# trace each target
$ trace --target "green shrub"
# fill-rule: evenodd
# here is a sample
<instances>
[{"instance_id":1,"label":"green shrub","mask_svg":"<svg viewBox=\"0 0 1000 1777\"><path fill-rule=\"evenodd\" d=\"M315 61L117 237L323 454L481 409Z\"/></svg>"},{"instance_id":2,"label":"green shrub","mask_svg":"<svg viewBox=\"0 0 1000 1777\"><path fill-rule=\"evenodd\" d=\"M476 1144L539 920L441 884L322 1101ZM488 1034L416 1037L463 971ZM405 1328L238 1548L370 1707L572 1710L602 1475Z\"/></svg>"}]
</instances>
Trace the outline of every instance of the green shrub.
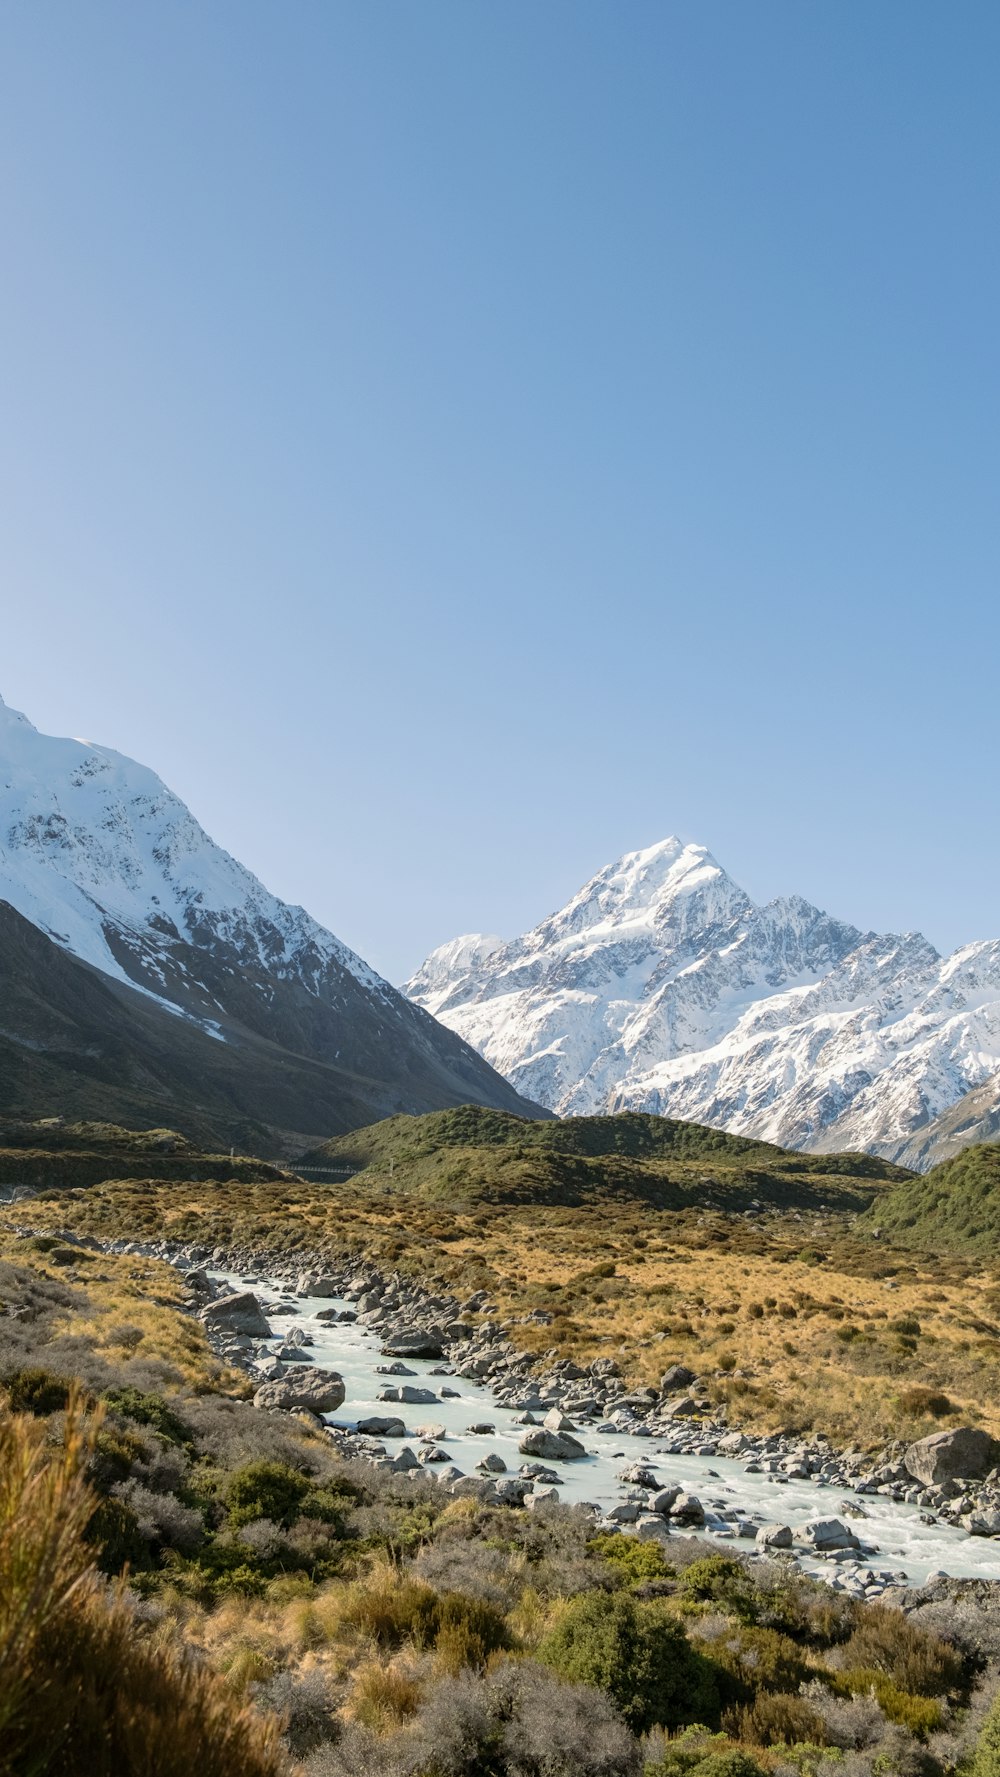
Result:
<instances>
[{"instance_id":1,"label":"green shrub","mask_svg":"<svg viewBox=\"0 0 1000 1777\"><path fill-rule=\"evenodd\" d=\"M643 1777L764 1777L763 1768L748 1752L732 1744L724 1733L711 1734L701 1726L689 1728L666 1742L661 1737L654 1756L646 1760Z\"/></svg>"},{"instance_id":2,"label":"green shrub","mask_svg":"<svg viewBox=\"0 0 1000 1777\"><path fill-rule=\"evenodd\" d=\"M138 1515L126 1501L113 1497L99 1499L83 1533L84 1539L97 1552L97 1564L104 1573L110 1576L119 1575L126 1566L143 1568L148 1564L148 1545L140 1532Z\"/></svg>"},{"instance_id":3,"label":"green shrub","mask_svg":"<svg viewBox=\"0 0 1000 1777\"><path fill-rule=\"evenodd\" d=\"M609 1533L591 1539L587 1547L596 1555L610 1564L616 1575L626 1585L632 1587L646 1584L654 1580L670 1578L673 1572L658 1544L654 1542L646 1542L617 1533Z\"/></svg>"},{"instance_id":4,"label":"green shrub","mask_svg":"<svg viewBox=\"0 0 1000 1777\"><path fill-rule=\"evenodd\" d=\"M901 1691L927 1697L942 1696L960 1686L963 1678L963 1663L960 1655L952 1645L911 1623L900 1611L884 1604L872 1604L859 1618L855 1629L844 1649L845 1666L849 1668L874 1668L888 1676Z\"/></svg>"},{"instance_id":5,"label":"green shrub","mask_svg":"<svg viewBox=\"0 0 1000 1777\"><path fill-rule=\"evenodd\" d=\"M29 1413L35 1416L46 1416L66 1408L70 1394L70 1384L40 1367L18 1369L4 1379L4 1385L10 1398L10 1410L14 1413Z\"/></svg>"},{"instance_id":6,"label":"green shrub","mask_svg":"<svg viewBox=\"0 0 1000 1777\"><path fill-rule=\"evenodd\" d=\"M709 1645L712 1661L730 1680L724 1687L734 1703L752 1703L759 1691L794 1692L811 1674L795 1642L772 1628L744 1625L734 1625L730 1632L713 1639Z\"/></svg>"},{"instance_id":7,"label":"green shrub","mask_svg":"<svg viewBox=\"0 0 1000 1777\"><path fill-rule=\"evenodd\" d=\"M1000 1777L1000 1697L998 1697L987 1718L977 1746L969 1777Z\"/></svg>"},{"instance_id":8,"label":"green shrub","mask_svg":"<svg viewBox=\"0 0 1000 1777\"><path fill-rule=\"evenodd\" d=\"M754 1621L758 1612L753 1584L745 1565L732 1557L719 1554L697 1559L684 1571L681 1581L681 1592L687 1599L718 1602L732 1614L747 1622Z\"/></svg>"},{"instance_id":9,"label":"green shrub","mask_svg":"<svg viewBox=\"0 0 1000 1777\"><path fill-rule=\"evenodd\" d=\"M607 1692L634 1733L658 1726L675 1729L695 1722L716 1723L719 1715L719 1696L711 1663L692 1648L677 1620L659 1603L639 1603L626 1594L589 1593L573 1598L541 1646L537 1657L567 1679L597 1686Z\"/></svg>"},{"instance_id":10,"label":"green shrub","mask_svg":"<svg viewBox=\"0 0 1000 1777\"><path fill-rule=\"evenodd\" d=\"M465 1667L484 1668L490 1655L510 1648L510 1638L503 1613L489 1602L450 1592L438 1599L435 1614L434 1647L445 1670L455 1673Z\"/></svg>"},{"instance_id":11,"label":"green shrub","mask_svg":"<svg viewBox=\"0 0 1000 1777\"><path fill-rule=\"evenodd\" d=\"M765 1746L807 1743L816 1746L824 1745L828 1739L825 1721L802 1697L782 1692L762 1691L751 1704L726 1714L724 1725L736 1738L754 1745Z\"/></svg>"},{"instance_id":12,"label":"green shrub","mask_svg":"<svg viewBox=\"0 0 1000 1777\"><path fill-rule=\"evenodd\" d=\"M225 1492L230 1528L237 1529L255 1520L265 1518L287 1529L296 1518L310 1486L308 1479L287 1464L275 1461L259 1460L244 1465L230 1473Z\"/></svg>"},{"instance_id":13,"label":"green shrub","mask_svg":"<svg viewBox=\"0 0 1000 1777\"><path fill-rule=\"evenodd\" d=\"M937 1699L916 1695L901 1688L886 1673L875 1668L857 1668L837 1675L836 1688L849 1695L861 1695L872 1694L888 1719L904 1727L916 1738L924 1739L942 1725L943 1709Z\"/></svg>"},{"instance_id":14,"label":"green shrub","mask_svg":"<svg viewBox=\"0 0 1000 1777\"><path fill-rule=\"evenodd\" d=\"M935 1418L945 1417L956 1410L954 1404L943 1391L920 1385L916 1385L902 1392L899 1398L900 1407L908 1414L916 1416L928 1415Z\"/></svg>"},{"instance_id":15,"label":"green shrub","mask_svg":"<svg viewBox=\"0 0 1000 1777\"><path fill-rule=\"evenodd\" d=\"M193 1442L192 1430L173 1410L163 1398L155 1394L146 1393L132 1386L122 1386L106 1391L102 1398L114 1412L139 1424L149 1427L165 1440L183 1446L190 1446Z\"/></svg>"}]
</instances>

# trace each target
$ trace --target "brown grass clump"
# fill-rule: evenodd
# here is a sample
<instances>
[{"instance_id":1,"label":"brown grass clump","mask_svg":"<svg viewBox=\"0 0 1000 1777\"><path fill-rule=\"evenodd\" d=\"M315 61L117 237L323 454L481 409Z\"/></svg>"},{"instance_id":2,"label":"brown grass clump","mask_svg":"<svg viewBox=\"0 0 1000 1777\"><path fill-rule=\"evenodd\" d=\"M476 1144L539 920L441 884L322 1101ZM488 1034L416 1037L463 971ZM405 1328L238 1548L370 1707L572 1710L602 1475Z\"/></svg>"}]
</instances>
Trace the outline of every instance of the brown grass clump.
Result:
<instances>
[{"instance_id":1,"label":"brown grass clump","mask_svg":"<svg viewBox=\"0 0 1000 1777\"><path fill-rule=\"evenodd\" d=\"M359 1666L355 1672L347 1704L347 1713L354 1719L378 1733L384 1733L398 1727L415 1714L420 1704L421 1690L416 1680L404 1669L374 1660Z\"/></svg>"},{"instance_id":2,"label":"brown grass clump","mask_svg":"<svg viewBox=\"0 0 1000 1777\"><path fill-rule=\"evenodd\" d=\"M0 1420L0 1769L1 1777L27 1777L42 1770L50 1777L117 1777L127 1771L144 1771L155 1777L227 1777L279 1777L278 1724L237 1706L225 1683L175 1645L156 1645L143 1632L123 1592L103 1584L81 1536L96 1504L82 1474L91 1441L71 1400L62 1446L47 1448L43 1424L7 1413Z\"/></svg>"}]
</instances>

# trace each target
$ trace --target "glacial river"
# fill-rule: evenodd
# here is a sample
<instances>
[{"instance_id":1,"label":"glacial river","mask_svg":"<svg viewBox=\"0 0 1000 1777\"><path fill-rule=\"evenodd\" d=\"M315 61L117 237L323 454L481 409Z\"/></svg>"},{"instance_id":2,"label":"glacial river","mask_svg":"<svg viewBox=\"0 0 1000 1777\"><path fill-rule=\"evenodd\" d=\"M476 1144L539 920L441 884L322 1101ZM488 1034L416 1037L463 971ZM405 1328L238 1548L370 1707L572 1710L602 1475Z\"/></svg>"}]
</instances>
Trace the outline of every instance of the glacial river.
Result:
<instances>
[{"instance_id":1,"label":"glacial river","mask_svg":"<svg viewBox=\"0 0 1000 1777\"><path fill-rule=\"evenodd\" d=\"M676 1484L699 1497L709 1519L704 1530L693 1534L731 1541L735 1552L750 1553L754 1542L734 1537L734 1527L719 1514L730 1512L752 1520L796 1526L816 1517L842 1517L862 1542L863 1552L838 1559L798 1553L801 1567L827 1580L857 1562L880 1578L918 1585L934 1571L953 1576L1000 1580L1000 1539L979 1538L944 1523L923 1524L917 1507L808 1480L777 1481L765 1474L747 1474L738 1458L657 1455L657 1438L594 1433L581 1421L575 1434L588 1451L585 1459L544 1464L560 1474L559 1496L567 1502L588 1501L606 1509L621 1501L627 1489L618 1477L623 1466L637 1460L652 1468L663 1485ZM514 1411L497 1404L486 1385L454 1376L431 1374L440 1364L407 1357L408 1377L378 1375L376 1365L393 1361L381 1355L379 1333L349 1322L331 1324L314 1318L322 1310L351 1308L352 1304L335 1299L298 1297L258 1276L214 1273L215 1280L236 1289L254 1289L275 1332L274 1349L297 1327L314 1341L307 1349L313 1364L339 1372L346 1387L346 1401L328 1422L353 1430L359 1420L375 1415L402 1418L412 1436L384 1440L387 1453L397 1456L407 1442L416 1454L421 1444L415 1429L430 1424L445 1429L436 1441L463 1473L475 1475L477 1462L492 1452L500 1455L514 1477L524 1459L517 1450L524 1428L514 1423ZM378 1390L402 1381L432 1389L438 1397L434 1404L414 1405L378 1401ZM494 1433L469 1433L469 1425L492 1422ZM458 1399L439 1398L442 1385L458 1391ZM436 1464L424 1470L433 1479Z\"/></svg>"}]
</instances>

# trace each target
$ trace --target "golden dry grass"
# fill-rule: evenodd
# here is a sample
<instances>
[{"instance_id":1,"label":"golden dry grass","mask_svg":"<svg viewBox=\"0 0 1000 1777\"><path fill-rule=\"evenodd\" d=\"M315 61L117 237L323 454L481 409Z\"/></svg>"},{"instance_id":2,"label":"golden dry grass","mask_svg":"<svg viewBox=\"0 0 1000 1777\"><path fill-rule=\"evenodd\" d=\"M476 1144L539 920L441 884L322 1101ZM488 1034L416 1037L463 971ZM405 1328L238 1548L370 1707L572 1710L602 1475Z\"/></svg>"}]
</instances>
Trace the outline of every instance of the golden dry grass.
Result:
<instances>
[{"instance_id":1,"label":"golden dry grass","mask_svg":"<svg viewBox=\"0 0 1000 1777\"><path fill-rule=\"evenodd\" d=\"M460 1294L487 1287L519 1346L585 1361L611 1355L632 1383L655 1383L668 1363L681 1359L709 1379L712 1394L726 1401L731 1423L763 1430L824 1431L840 1445L914 1437L940 1425L970 1420L1000 1435L1000 1276L982 1260L896 1250L844 1215L801 1212L765 1215L753 1221L716 1211L664 1210L632 1201L569 1205L481 1202L453 1207L397 1194L369 1172L325 1187L289 1183L221 1186L122 1181L35 1201L32 1219L93 1232L243 1244L288 1255L298 1250L362 1254L378 1267L401 1269ZM150 1336L196 1370L208 1364L203 1349L184 1351L186 1334L156 1322L155 1305L139 1300L165 1270L134 1260L115 1277L116 1300L150 1316ZM911 1401L915 1386L947 1395L955 1410L936 1419ZM94 1316L94 1334L105 1341L112 1321ZM546 1326L524 1318L540 1307L554 1317Z\"/></svg>"}]
</instances>

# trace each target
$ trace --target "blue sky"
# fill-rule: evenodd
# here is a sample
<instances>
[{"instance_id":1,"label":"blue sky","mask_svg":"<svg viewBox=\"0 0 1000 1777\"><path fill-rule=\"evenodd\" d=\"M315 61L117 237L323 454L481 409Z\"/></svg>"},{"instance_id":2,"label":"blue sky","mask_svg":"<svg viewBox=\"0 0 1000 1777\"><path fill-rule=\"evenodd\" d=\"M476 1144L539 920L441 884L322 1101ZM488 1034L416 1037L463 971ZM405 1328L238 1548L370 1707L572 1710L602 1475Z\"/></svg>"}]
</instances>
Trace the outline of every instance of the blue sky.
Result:
<instances>
[{"instance_id":1,"label":"blue sky","mask_svg":"<svg viewBox=\"0 0 1000 1777\"><path fill-rule=\"evenodd\" d=\"M219 840L396 979L458 930L519 931L561 903L602 863L673 831L704 841L755 897L797 891L867 928L921 927L941 948L1000 932L997 742L1000 228L1000 8L988 3L625 0L400 0L133 4L12 1L0 14L0 568L4 614L0 693L44 729L102 739L156 767Z\"/></svg>"}]
</instances>

